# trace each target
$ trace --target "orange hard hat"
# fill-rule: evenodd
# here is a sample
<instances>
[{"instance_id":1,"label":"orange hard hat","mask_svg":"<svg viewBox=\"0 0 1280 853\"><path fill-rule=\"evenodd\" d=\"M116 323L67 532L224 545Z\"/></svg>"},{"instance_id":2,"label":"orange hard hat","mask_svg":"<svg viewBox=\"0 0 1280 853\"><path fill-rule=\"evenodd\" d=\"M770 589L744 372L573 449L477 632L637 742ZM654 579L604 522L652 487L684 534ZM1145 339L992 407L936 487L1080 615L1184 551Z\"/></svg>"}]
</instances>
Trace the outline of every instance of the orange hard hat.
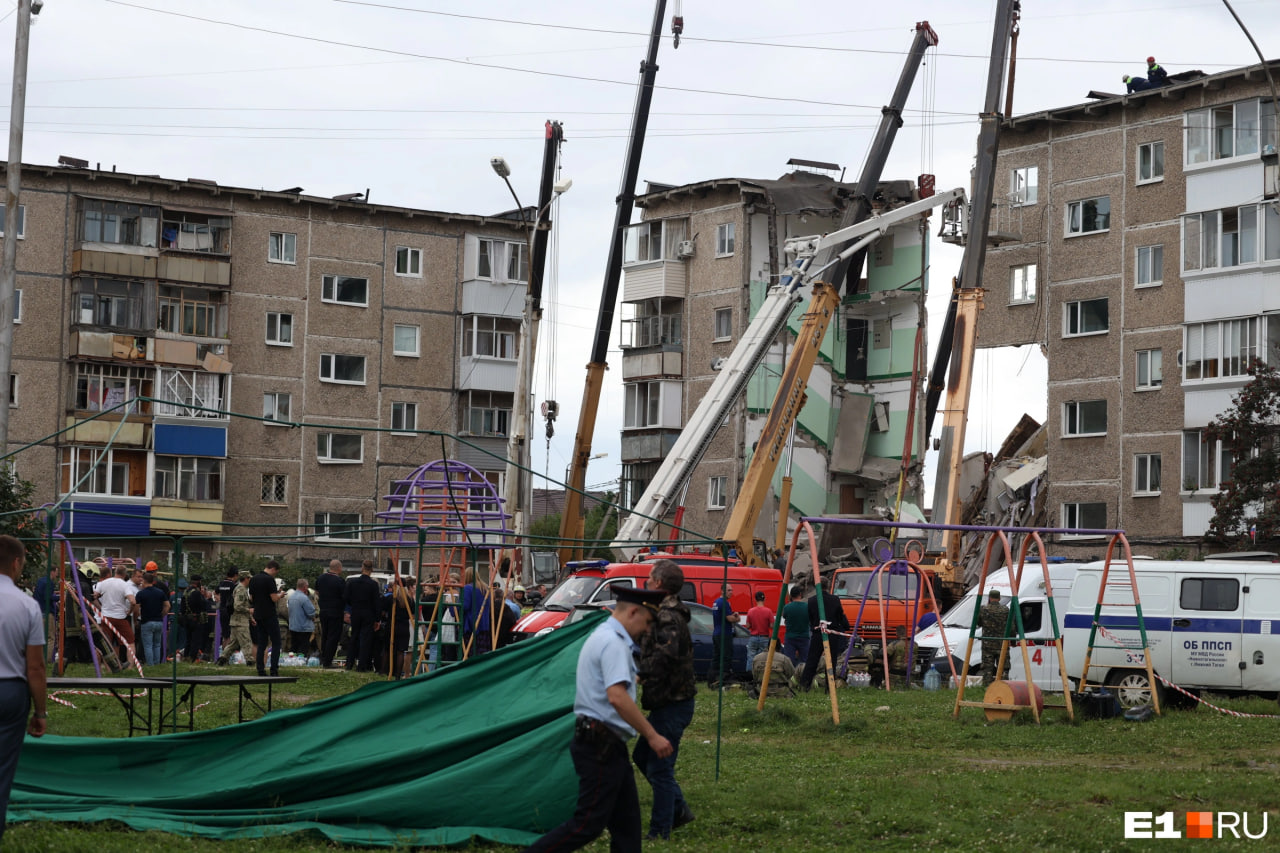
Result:
<instances>
[{"instance_id":1,"label":"orange hard hat","mask_svg":"<svg viewBox=\"0 0 1280 853\"><path fill-rule=\"evenodd\" d=\"M152 572L158 570L158 564L154 561L148 561L145 565L145 571Z\"/></svg>"}]
</instances>

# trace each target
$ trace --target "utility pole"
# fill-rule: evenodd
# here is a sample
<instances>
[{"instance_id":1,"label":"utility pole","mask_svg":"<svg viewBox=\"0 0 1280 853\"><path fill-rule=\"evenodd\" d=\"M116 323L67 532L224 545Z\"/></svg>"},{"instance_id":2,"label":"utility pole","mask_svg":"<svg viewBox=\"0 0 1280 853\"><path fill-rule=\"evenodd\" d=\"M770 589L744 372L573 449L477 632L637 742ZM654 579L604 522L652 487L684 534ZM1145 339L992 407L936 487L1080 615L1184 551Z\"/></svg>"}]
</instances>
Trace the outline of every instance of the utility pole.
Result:
<instances>
[{"instance_id":1,"label":"utility pole","mask_svg":"<svg viewBox=\"0 0 1280 853\"><path fill-rule=\"evenodd\" d=\"M16 258L20 208L19 200L29 41L31 18L43 6L40 0L32 10L32 0L19 0L17 9L14 69L12 85L9 147L6 174L7 181L5 201L3 252L0 264L0 457L8 453L9 416L11 399L9 377L12 371L15 290L16 286Z\"/></svg>"}]
</instances>

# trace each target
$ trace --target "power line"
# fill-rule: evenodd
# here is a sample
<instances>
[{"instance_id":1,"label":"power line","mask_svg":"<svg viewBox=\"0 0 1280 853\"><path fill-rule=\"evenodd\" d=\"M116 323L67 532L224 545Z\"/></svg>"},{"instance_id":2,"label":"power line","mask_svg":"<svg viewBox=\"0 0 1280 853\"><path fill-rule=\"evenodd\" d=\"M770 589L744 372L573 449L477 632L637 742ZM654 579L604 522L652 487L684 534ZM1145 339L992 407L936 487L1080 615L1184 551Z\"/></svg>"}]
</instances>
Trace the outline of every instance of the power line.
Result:
<instances>
[{"instance_id":1,"label":"power line","mask_svg":"<svg viewBox=\"0 0 1280 853\"><path fill-rule=\"evenodd\" d=\"M225 21L141 5L120 0L105 0L107 3L174 17L318 44L356 49L468 67L511 72L560 79L599 83L634 88L635 81L621 81L604 78L478 62L356 43L286 32L230 21ZM672 86L654 85L655 89L693 94L733 97L765 101L879 110L879 106L826 101L820 100Z\"/></svg>"}]
</instances>

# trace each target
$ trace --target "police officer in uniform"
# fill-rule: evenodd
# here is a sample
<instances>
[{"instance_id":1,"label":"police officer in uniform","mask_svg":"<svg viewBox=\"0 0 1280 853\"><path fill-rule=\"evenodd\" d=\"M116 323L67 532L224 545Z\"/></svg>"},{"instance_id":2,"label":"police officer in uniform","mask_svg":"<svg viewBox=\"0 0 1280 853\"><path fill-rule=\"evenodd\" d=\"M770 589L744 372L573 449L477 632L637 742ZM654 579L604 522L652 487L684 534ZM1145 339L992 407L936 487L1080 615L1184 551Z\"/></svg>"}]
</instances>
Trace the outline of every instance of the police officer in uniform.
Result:
<instances>
[{"instance_id":1,"label":"police officer in uniform","mask_svg":"<svg viewBox=\"0 0 1280 853\"><path fill-rule=\"evenodd\" d=\"M648 630L666 593L660 590L644 590L624 587L617 589L614 613L587 638L578 661L574 710L577 717L570 751L579 780L578 803L572 817L527 848L525 853L576 850L588 844L609 828L613 853L638 853L641 849L641 816L635 779L628 756L627 741L638 732L659 759L672 755L672 744L651 725L635 702L637 671L633 654L635 643Z\"/></svg>"},{"instance_id":2,"label":"police officer in uniform","mask_svg":"<svg viewBox=\"0 0 1280 853\"><path fill-rule=\"evenodd\" d=\"M1001 595L999 589L991 589L988 598L988 603L982 606L980 613L980 625L983 633L982 644L982 674L984 687L990 684L997 679L996 672L1004 637L1009 623L1009 609L1001 603ZM1006 659L1006 671L1010 663Z\"/></svg>"}]
</instances>

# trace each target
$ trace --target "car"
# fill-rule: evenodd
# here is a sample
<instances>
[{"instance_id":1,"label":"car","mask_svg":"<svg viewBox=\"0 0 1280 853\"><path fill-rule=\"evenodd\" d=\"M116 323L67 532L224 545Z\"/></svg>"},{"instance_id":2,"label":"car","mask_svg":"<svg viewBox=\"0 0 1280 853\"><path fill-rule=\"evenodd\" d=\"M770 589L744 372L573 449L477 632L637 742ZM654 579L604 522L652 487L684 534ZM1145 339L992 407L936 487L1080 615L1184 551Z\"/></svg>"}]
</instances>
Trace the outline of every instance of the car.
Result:
<instances>
[{"instance_id":1,"label":"car","mask_svg":"<svg viewBox=\"0 0 1280 853\"><path fill-rule=\"evenodd\" d=\"M685 602L691 613L690 629L694 652L694 673L697 681L706 681L711 669L713 653L712 632L712 608L700 604ZM735 624L731 657L730 680L750 681L750 669L747 663L747 645L749 637L748 631L740 625ZM600 605L588 604L578 604L566 618L563 626L571 625L604 608Z\"/></svg>"}]
</instances>

